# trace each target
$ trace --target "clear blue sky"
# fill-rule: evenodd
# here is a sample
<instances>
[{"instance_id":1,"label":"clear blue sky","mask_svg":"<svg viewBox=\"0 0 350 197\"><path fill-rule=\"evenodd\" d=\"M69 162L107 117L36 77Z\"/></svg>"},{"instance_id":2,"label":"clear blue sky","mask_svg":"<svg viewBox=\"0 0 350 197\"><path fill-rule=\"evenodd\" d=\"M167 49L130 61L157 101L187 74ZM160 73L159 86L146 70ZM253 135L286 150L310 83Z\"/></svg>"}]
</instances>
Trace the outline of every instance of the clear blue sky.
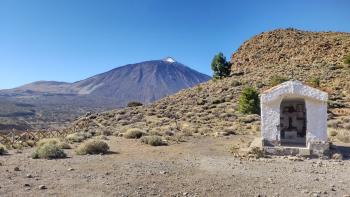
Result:
<instances>
[{"instance_id":1,"label":"clear blue sky","mask_svg":"<svg viewBox=\"0 0 350 197\"><path fill-rule=\"evenodd\" d=\"M350 32L350 1L332 0L292 0L288 1L274 0L243 0L239 1L229 0L92 0L0 0L0 89L14 87L37 80L52 80L72 82L127 64L170 56L187 65L201 72L211 75L210 64L213 55L220 51L224 53L228 59L235 50L246 40L259 33L277 28L293 27L305 30L320 31L341 31Z\"/></svg>"}]
</instances>

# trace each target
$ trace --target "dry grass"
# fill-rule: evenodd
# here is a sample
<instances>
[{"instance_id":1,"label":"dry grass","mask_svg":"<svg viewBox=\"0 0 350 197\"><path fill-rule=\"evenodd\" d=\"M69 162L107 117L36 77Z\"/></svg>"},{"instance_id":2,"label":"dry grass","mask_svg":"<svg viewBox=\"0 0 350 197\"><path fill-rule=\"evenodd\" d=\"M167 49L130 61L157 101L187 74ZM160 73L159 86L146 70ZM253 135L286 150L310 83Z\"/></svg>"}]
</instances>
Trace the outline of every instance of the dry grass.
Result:
<instances>
[{"instance_id":1,"label":"dry grass","mask_svg":"<svg viewBox=\"0 0 350 197\"><path fill-rule=\"evenodd\" d=\"M328 128L327 133L328 131L328 136L330 137L334 137L338 134L337 133L336 129L330 128Z\"/></svg>"},{"instance_id":2,"label":"dry grass","mask_svg":"<svg viewBox=\"0 0 350 197\"><path fill-rule=\"evenodd\" d=\"M350 143L350 130L340 128L334 129L336 128L328 128L328 135L331 139L336 140L338 140L345 143Z\"/></svg>"},{"instance_id":3,"label":"dry grass","mask_svg":"<svg viewBox=\"0 0 350 197\"><path fill-rule=\"evenodd\" d=\"M59 148L64 149L71 149L71 146L67 143L60 139L56 138L47 138L43 139L40 139L42 140L38 141L36 145L39 147L39 146L43 146L45 144L53 144L58 146Z\"/></svg>"},{"instance_id":4,"label":"dry grass","mask_svg":"<svg viewBox=\"0 0 350 197\"><path fill-rule=\"evenodd\" d=\"M38 146L36 150L33 152L32 157L34 159L40 159L38 158L45 159L52 159L65 158L66 156L65 152L56 144L50 143L45 143L40 146Z\"/></svg>"},{"instance_id":5,"label":"dry grass","mask_svg":"<svg viewBox=\"0 0 350 197\"><path fill-rule=\"evenodd\" d=\"M346 143L350 143L350 131L348 130L342 129L338 129L337 132L336 138L342 142Z\"/></svg>"},{"instance_id":6,"label":"dry grass","mask_svg":"<svg viewBox=\"0 0 350 197\"><path fill-rule=\"evenodd\" d=\"M123 136L128 139L135 139L140 138L145 134L141 129L135 128L131 128L129 129L125 132Z\"/></svg>"},{"instance_id":7,"label":"dry grass","mask_svg":"<svg viewBox=\"0 0 350 197\"><path fill-rule=\"evenodd\" d=\"M88 133L78 132L80 133L75 133L67 135L65 138L67 141L72 142L81 142L87 139L92 137L93 136L89 133Z\"/></svg>"},{"instance_id":8,"label":"dry grass","mask_svg":"<svg viewBox=\"0 0 350 197\"><path fill-rule=\"evenodd\" d=\"M168 144L164 142L160 136L144 136L141 138L141 142L152 146L161 146L166 145Z\"/></svg>"},{"instance_id":9,"label":"dry grass","mask_svg":"<svg viewBox=\"0 0 350 197\"><path fill-rule=\"evenodd\" d=\"M76 154L80 155L93 154L105 154L109 151L109 147L107 143L103 141L97 140L90 140L80 145L79 146L76 150Z\"/></svg>"}]
</instances>

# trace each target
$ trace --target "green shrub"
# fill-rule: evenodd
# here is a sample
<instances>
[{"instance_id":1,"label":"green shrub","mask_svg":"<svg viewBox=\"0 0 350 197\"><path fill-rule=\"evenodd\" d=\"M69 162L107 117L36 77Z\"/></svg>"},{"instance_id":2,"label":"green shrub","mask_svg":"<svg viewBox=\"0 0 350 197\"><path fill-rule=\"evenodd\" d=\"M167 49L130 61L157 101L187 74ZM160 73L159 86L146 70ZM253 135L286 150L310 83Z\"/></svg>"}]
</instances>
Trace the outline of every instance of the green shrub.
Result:
<instances>
[{"instance_id":1,"label":"green shrub","mask_svg":"<svg viewBox=\"0 0 350 197\"><path fill-rule=\"evenodd\" d=\"M141 138L144 134L144 133L141 129L135 128L131 128L129 129L125 132L123 136L128 139L134 139Z\"/></svg>"},{"instance_id":2,"label":"green shrub","mask_svg":"<svg viewBox=\"0 0 350 197\"><path fill-rule=\"evenodd\" d=\"M348 53L344 58L344 63L350 65L350 53Z\"/></svg>"},{"instance_id":3,"label":"green shrub","mask_svg":"<svg viewBox=\"0 0 350 197\"><path fill-rule=\"evenodd\" d=\"M255 88L249 87L245 87L242 92L239 98L239 110L241 113L248 114L260 114L260 103L259 94Z\"/></svg>"},{"instance_id":4,"label":"green shrub","mask_svg":"<svg viewBox=\"0 0 350 197\"><path fill-rule=\"evenodd\" d=\"M288 78L281 76L274 75L276 76L272 76L270 79L270 84L271 86L275 86L287 81L288 81Z\"/></svg>"},{"instance_id":5,"label":"green shrub","mask_svg":"<svg viewBox=\"0 0 350 197\"><path fill-rule=\"evenodd\" d=\"M139 102L133 101L131 102L130 102L126 105L129 107L136 107L144 105L143 104Z\"/></svg>"},{"instance_id":6,"label":"green shrub","mask_svg":"<svg viewBox=\"0 0 350 197\"><path fill-rule=\"evenodd\" d=\"M56 144L50 143L46 143L42 145L37 147L35 151L34 153L33 151L32 158L35 159L41 158L44 159L52 159L65 158L66 156L65 152Z\"/></svg>"},{"instance_id":7,"label":"green shrub","mask_svg":"<svg viewBox=\"0 0 350 197\"><path fill-rule=\"evenodd\" d=\"M7 153L7 151L5 147L0 144L0 155L3 155Z\"/></svg>"},{"instance_id":8,"label":"green shrub","mask_svg":"<svg viewBox=\"0 0 350 197\"><path fill-rule=\"evenodd\" d=\"M80 145L76 150L76 154L80 155L93 154L104 154L108 152L109 151L109 147L107 143L103 141L95 140L90 140Z\"/></svg>"},{"instance_id":9,"label":"green shrub","mask_svg":"<svg viewBox=\"0 0 350 197\"><path fill-rule=\"evenodd\" d=\"M167 144L163 142L162 138L158 136L144 136L141 138L141 142L152 146L158 146L167 145Z\"/></svg>"},{"instance_id":10,"label":"green shrub","mask_svg":"<svg viewBox=\"0 0 350 197\"><path fill-rule=\"evenodd\" d=\"M309 81L310 84L315 87L319 87L320 85L320 78L316 77L312 77Z\"/></svg>"}]
</instances>

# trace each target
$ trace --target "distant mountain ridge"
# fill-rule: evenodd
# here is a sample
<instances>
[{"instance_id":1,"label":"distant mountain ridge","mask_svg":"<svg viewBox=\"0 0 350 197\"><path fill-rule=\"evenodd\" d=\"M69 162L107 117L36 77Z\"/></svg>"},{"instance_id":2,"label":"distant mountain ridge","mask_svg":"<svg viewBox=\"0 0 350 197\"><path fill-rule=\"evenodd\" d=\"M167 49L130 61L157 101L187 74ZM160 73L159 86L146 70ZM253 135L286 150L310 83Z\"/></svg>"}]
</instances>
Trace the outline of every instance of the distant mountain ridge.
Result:
<instances>
[{"instance_id":1,"label":"distant mountain ridge","mask_svg":"<svg viewBox=\"0 0 350 197\"><path fill-rule=\"evenodd\" d=\"M62 116L67 111L66 119L70 119L86 111L97 111L126 106L129 101L137 101L146 104L175 93L183 89L192 87L200 83L208 81L210 77L204 74L198 72L178 62L172 58L168 57L161 60L153 60L122 66L77 82L71 83L52 81L39 81L24 85L17 88L5 90L0 90L0 100L6 98L7 102L8 100L18 103L27 103L33 106L37 114L49 111L56 112ZM34 121L36 117L32 117ZM23 110L28 112L28 109Z\"/></svg>"},{"instance_id":2,"label":"distant mountain ridge","mask_svg":"<svg viewBox=\"0 0 350 197\"><path fill-rule=\"evenodd\" d=\"M162 99L149 105L136 108L128 108L103 112L80 117L70 128L75 128L80 131L92 131L98 129L109 128L118 132L123 132L130 128L139 128L142 124L142 130L151 134L168 136L169 130L180 135L199 135L225 136L233 133L237 135L244 134L260 136L260 115L242 114L239 110L239 98L244 88L248 86L256 88L260 93L275 85L276 76L287 80L292 79L301 81L329 93L328 110L329 119L337 123L334 127L349 130L350 114L350 65L343 60L350 52L350 33L334 32L310 32L293 29L279 29L259 34L244 42L231 56L231 76L220 80L211 80L196 87L187 89ZM95 121L104 123L96 126ZM140 117L136 122L134 116ZM123 117L118 119L114 117Z\"/></svg>"}]
</instances>

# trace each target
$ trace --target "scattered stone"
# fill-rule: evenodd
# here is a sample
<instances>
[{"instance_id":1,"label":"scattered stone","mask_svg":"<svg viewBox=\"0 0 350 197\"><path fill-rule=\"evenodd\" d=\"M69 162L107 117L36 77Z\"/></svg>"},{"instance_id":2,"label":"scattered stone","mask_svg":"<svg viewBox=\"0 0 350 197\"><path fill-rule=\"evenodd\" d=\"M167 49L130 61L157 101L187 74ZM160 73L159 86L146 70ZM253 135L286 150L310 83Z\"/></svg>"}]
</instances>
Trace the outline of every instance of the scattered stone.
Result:
<instances>
[{"instance_id":1,"label":"scattered stone","mask_svg":"<svg viewBox=\"0 0 350 197\"><path fill-rule=\"evenodd\" d=\"M332 155L332 159L335 160L339 161L343 160L343 155L339 153L336 153Z\"/></svg>"},{"instance_id":2,"label":"scattered stone","mask_svg":"<svg viewBox=\"0 0 350 197\"><path fill-rule=\"evenodd\" d=\"M34 177L30 174L27 174L26 177L28 178L32 178Z\"/></svg>"},{"instance_id":3,"label":"scattered stone","mask_svg":"<svg viewBox=\"0 0 350 197\"><path fill-rule=\"evenodd\" d=\"M14 170L15 171L20 171L19 167L15 167Z\"/></svg>"},{"instance_id":4,"label":"scattered stone","mask_svg":"<svg viewBox=\"0 0 350 197\"><path fill-rule=\"evenodd\" d=\"M48 188L44 185L40 185L39 188L40 190L44 190Z\"/></svg>"},{"instance_id":5,"label":"scattered stone","mask_svg":"<svg viewBox=\"0 0 350 197\"><path fill-rule=\"evenodd\" d=\"M303 190L302 193L306 194L311 193L307 190Z\"/></svg>"},{"instance_id":6,"label":"scattered stone","mask_svg":"<svg viewBox=\"0 0 350 197\"><path fill-rule=\"evenodd\" d=\"M169 172L164 171L160 171L160 174L167 174Z\"/></svg>"},{"instance_id":7,"label":"scattered stone","mask_svg":"<svg viewBox=\"0 0 350 197\"><path fill-rule=\"evenodd\" d=\"M76 169L72 168L69 168L66 170L70 171L74 171Z\"/></svg>"},{"instance_id":8,"label":"scattered stone","mask_svg":"<svg viewBox=\"0 0 350 197\"><path fill-rule=\"evenodd\" d=\"M26 183L25 182L24 187L30 187L30 184Z\"/></svg>"},{"instance_id":9,"label":"scattered stone","mask_svg":"<svg viewBox=\"0 0 350 197\"><path fill-rule=\"evenodd\" d=\"M288 159L291 161L304 161L304 158L300 157L293 156L289 156Z\"/></svg>"}]
</instances>

